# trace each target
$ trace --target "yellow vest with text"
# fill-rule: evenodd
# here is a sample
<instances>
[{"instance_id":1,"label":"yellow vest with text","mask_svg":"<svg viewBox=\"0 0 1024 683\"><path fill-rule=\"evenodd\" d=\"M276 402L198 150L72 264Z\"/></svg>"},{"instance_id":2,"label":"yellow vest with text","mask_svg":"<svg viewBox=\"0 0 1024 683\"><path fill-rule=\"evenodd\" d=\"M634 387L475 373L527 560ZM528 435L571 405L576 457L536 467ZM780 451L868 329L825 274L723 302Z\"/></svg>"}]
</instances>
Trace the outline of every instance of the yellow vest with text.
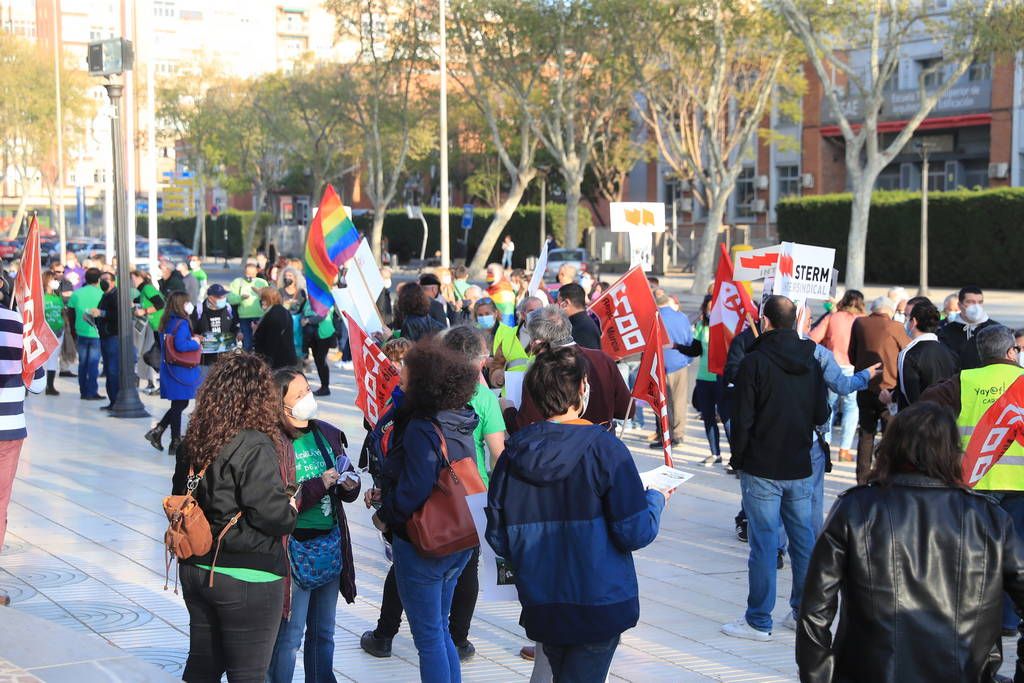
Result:
<instances>
[{"instance_id":1,"label":"yellow vest with text","mask_svg":"<svg viewBox=\"0 0 1024 683\"><path fill-rule=\"evenodd\" d=\"M1024 368L1002 363L996 363L979 368L961 371L960 376L961 388L960 392L961 408L957 423L961 437L961 448L966 449L975 428L984 414L1003 394L1016 379L1024 373ZM985 475L974 488L980 491L1024 491L1024 447L1014 442L1000 459Z\"/></svg>"}]
</instances>

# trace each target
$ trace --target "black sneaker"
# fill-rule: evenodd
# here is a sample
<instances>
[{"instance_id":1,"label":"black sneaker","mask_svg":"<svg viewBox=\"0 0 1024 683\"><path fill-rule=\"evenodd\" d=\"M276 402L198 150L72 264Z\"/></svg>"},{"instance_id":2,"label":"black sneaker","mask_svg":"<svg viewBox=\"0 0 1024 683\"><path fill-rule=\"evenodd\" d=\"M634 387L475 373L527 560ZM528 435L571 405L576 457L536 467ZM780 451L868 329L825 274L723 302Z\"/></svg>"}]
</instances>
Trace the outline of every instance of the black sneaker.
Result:
<instances>
[{"instance_id":1,"label":"black sneaker","mask_svg":"<svg viewBox=\"0 0 1024 683\"><path fill-rule=\"evenodd\" d=\"M331 395L331 390L327 387L322 387L313 393L313 395L319 397L327 396Z\"/></svg>"},{"instance_id":2,"label":"black sneaker","mask_svg":"<svg viewBox=\"0 0 1024 683\"><path fill-rule=\"evenodd\" d=\"M476 651L474 645L468 640L461 645L456 645L456 647L460 661L465 661L471 658L475 655Z\"/></svg>"},{"instance_id":3,"label":"black sneaker","mask_svg":"<svg viewBox=\"0 0 1024 683\"><path fill-rule=\"evenodd\" d=\"M47 387L45 391L45 395L52 396L56 396L60 395L58 390L56 388L52 387Z\"/></svg>"},{"instance_id":4,"label":"black sneaker","mask_svg":"<svg viewBox=\"0 0 1024 683\"><path fill-rule=\"evenodd\" d=\"M739 541L746 543L748 542L747 530L747 526L745 521L741 521L736 523L735 527L736 535Z\"/></svg>"},{"instance_id":5,"label":"black sneaker","mask_svg":"<svg viewBox=\"0 0 1024 683\"><path fill-rule=\"evenodd\" d=\"M391 656L392 652L392 638L381 638L376 636L375 631L371 630L362 634L360 641L360 646L364 651L373 656L379 658L387 658Z\"/></svg>"},{"instance_id":6,"label":"black sneaker","mask_svg":"<svg viewBox=\"0 0 1024 683\"><path fill-rule=\"evenodd\" d=\"M74 378L78 375L70 371L64 371L60 371L58 374L59 377L70 378Z\"/></svg>"},{"instance_id":7,"label":"black sneaker","mask_svg":"<svg viewBox=\"0 0 1024 683\"><path fill-rule=\"evenodd\" d=\"M777 569L781 570L785 567L784 551L780 549L777 554Z\"/></svg>"}]
</instances>

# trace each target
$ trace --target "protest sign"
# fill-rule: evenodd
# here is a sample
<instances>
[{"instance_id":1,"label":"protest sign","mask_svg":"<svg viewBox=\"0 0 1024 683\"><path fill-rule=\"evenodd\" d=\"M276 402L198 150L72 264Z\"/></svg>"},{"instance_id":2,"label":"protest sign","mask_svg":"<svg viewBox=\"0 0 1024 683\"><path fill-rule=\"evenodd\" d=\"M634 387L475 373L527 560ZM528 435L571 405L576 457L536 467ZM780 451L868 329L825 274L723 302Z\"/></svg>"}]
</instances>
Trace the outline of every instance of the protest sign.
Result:
<instances>
[{"instance_id":1,"label":"protest sign","mask_svg":"<svg viewBox=\"0 0 1024 683\"><path fill-rule=\"evenodd\" d=\"M548 243L546 240L542 247L541 252L533 271L527 292L530 295L536 295L541 297L543 301L548 301L547 295L543 290L543 277L547 266L548 258Z\"/></svg>"},{"instance_id":2,"label":"protest sign","mask_svg":"<svg viewBox=\"0 0 1024 683\"><path fill-rule=\"evenodd\" d=\"M629 234L630 256L630 267L639 267L645 272L651 272L653 265L653 233L649 231L631 231Z\"/></svg>"},{"instance_id":3,"label":"protest sign","mask_svg":"<svg viewBox=\"0 0 1024 683\"><path fill-rule=\"evenodd\" d=\"M775 279L775 294L785 296L796 302L809 299L828 300L832 289L832 273L835 255L834 249L787 242L780 244L780 250L774 275Z\"/></svg>"},{"instance_id":4,"label":"protest sign","mask_svg":"<svg viewBox=\"0 0 1024 683\"><path fill-rule=\"evenodd\" d=\"M392 392L399 382L399 372L396 366L385 356L381 350L351 316L345 313L350 337L350 346L352 353L353 370L357 386L356 404L362 411L367 420L372 426L376 425L380 417L385 411Z\"/></svg>"},{"instance_id":5,"label":"protest sign","mask_svg":"<svg viewBox=\"0 0 1024 683\"><path fill-rule=\"evenodd\" d=\"M645 346L637 376L631 394L634 398L646 402L658 416L666 466L672 467L671 434L668 417L667 388L664 360L664 347L669 341L659 314L656 310L654 319L649 322L647 337L650 342Z\"/></svg>"},{"instance_id":6,"label":"protest sign","mask_svg":"<svg viewBox=\"0 0 1024 683\"><path fill-rule=\"evenodd\" d=\"M736 254L736 260L734 264L733 277L734 281L750 281L759 280L774 274L779 255L780 245L776 245L748 251Z\"/></svg>"},{"instance_id":7,"label":"protest sign","mask_svg":"<svg viewBox=\"0 0 1024 683\"><path fill-rule=\"evenodd\" d=\"M514 581L514 574L503 558L498 558L491 546L485 541L487 492L468 495L466 498L478 535L481 540L479 564L480 571L479 582L482 599L487 602L518 602L518 594Z\"/></svg>"},{"instance_id":8,"label":"protest sign","mask_svg":"<svg viewBox=\"0 0 1024 683\"><path fill-rule=\"evenodd\" d=\"M650 321L657 321L663 339L669 339L660 318L656 315L658 310L645 275L639 267L634 267L621 278L590 306L589 310L597 316L600 322L602 350L616 360L642 352L649 341Z\"/></svg>"},{"instance_id":9,"label":"protest sign","mask_svg":"<svg viewBox=\"0 0 1024 683\"><path fill-rule=\"evenodd\" d=\"M973 488L999 460L1015 441L1024 447L1024 375L1017 378L983 415L975 427L964 453L962 461L963 481Z\"/></svg>"}]
</instances>

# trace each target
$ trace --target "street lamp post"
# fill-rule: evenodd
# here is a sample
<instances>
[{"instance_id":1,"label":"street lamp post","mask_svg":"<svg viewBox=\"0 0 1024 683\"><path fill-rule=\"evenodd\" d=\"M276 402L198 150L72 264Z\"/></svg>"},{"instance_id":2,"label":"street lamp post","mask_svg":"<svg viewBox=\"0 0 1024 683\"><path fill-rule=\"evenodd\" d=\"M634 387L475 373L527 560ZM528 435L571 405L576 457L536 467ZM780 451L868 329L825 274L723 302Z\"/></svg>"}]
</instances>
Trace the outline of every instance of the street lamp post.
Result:
<instances>
[{"instance_id":1,"label":"street lamp post","mask_svg":"<svg viewBox=\"0 0 1024 683\"><path fill-rule=\"evenodd\" d=\"M929 189L929 161L928 154L930 150L929 142L922 140L917 146L922 159L922 188L920 222L919 280L919 296L929 296L928 271L928 211Z\"/></svg>"},{"instance_id":2,"label":"street lamp post","mask_svg":"<svg viewBox=\"0 0 1024 683\"><path fill-rule=\"evenodd\" d=\"M446 15L446 0L441 0L439 21L440 41L440 109L439 113L440 143L440 238L441 266L450 267L449 204L448 143L447 116Z\"/></svg>"}]
</instances>

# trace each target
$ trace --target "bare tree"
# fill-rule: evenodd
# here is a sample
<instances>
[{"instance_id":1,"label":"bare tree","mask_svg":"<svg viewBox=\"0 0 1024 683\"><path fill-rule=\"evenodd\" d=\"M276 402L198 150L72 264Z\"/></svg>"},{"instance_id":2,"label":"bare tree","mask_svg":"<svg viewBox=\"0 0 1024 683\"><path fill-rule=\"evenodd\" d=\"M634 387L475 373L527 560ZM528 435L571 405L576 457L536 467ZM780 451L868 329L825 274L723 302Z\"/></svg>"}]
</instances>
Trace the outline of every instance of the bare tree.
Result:
<instances>
[{"instance_id":1,"label":"bare tree","mask_svg":"<svg viewBox=\"0 0 1024 683\"><path fill-rule=\"evenodd\" d=\"M866 249L871 196L880 172L899 155L922 122L963 75L977 56L999 45L1000 26L993 22L996 0L961 0L951 9L937 14L932 3L916 0L773 0L773 4L805 47L806 56L821 82L825 100L844 140L847 181L853 195L845 277L848 287L863 287ZM879 138L878 127L885 113L888 92L908 76L898 72L906 41L924 34L942 45L942 55L920 70L916 78L916 101L901 130L886 144ZM856 62L850 56L862 50L866 57Z\"/></svg>"},{"instance_id":2,"label":"bare tree","mask_svg":"<svg viewBox=\"0 0 1024 683\"><path fill-rule=\"evenodd\" d=\"M727 208L745 159L752 152L759 128L785 71L795 65L786 28L759 5L739 0L709 0L696 6L665 5L666 13L662 18L671 28L664 33L660 42L660 60L649 67L653 71L643 90L646 105L640 109L656 140L662 156L678 177L692 179L698 201L706 207L707 217L696 260L693 292L702 292L711 280L717 246Z\"/></svg>"},{"instance_id":3,"label":"bare tree","mask_svg":"<svg viewBox=\"0 0 1024 683\"><path fill-rule=\"evenodd\" d=\"M653 161L657 156L657 144L653 137L649 136L641 116L634 107L623 107L601 122L601 131L594 148L590 164L590 172L593 178L596 194L608 202L622 201L626 178L638 163Z\"/></svg>"}]
</instances>

